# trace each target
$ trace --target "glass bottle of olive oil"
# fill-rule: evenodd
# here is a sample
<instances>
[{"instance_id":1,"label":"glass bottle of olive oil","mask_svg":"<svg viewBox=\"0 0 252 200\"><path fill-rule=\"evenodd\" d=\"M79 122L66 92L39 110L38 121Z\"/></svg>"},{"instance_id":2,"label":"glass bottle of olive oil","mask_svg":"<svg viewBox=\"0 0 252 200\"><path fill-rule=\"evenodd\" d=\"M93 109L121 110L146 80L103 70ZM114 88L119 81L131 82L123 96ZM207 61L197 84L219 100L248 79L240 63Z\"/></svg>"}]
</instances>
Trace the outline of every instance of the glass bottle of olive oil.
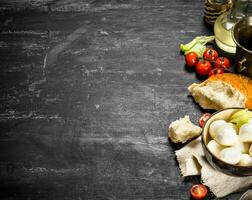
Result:
<instances>
[{"instance_id":1,"label":"glass bottle of olive oil","mask_svg":"<svg viewBox=\"0 0 252 200\"><path fill-rule=\"evenodd\" d=\"M232 37L232 29L235 23L240 19L246 15L248 7L249 0L235 0L232 7L229 11L222 14L217 18L214 24L214 28L215 40L218 47L224 51L229 53L234 54L236 50L236 45L233 40Z\"/></svg>"}]
</instances>

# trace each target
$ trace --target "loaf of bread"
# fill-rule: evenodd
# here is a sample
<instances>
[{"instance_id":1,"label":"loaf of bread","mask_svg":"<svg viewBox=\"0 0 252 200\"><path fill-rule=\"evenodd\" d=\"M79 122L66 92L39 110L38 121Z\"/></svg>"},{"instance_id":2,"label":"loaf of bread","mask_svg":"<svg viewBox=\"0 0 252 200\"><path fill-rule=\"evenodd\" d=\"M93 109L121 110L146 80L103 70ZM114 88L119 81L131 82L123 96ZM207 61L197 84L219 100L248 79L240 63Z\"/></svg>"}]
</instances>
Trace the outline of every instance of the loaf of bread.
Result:
<instances>
[{"instance_id":1,"label":"loaf of bread","mask_svg":"<svg viewBox=\"0 0 252 200\"><path fill-rule=\"evenodd\" d=\"M233 107L240 107L252 109L252 80L245 76L232 73L225 73L213 75L203 82L198 84L194 83L188 87L189 92L197 103L204 109L210 109L219 110L224 108Z\"/></svg>"}]
</instances>

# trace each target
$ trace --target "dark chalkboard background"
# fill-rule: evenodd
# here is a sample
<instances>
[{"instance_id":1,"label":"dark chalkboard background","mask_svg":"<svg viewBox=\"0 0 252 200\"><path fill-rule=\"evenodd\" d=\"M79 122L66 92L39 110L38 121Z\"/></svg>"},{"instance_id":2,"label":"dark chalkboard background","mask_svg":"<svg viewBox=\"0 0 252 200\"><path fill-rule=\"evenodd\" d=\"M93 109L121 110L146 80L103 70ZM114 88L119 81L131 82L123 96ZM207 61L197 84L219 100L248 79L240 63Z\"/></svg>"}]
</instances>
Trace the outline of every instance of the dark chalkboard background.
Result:
<instances>
[{"instance_id":1,"label":"dark chalkboard background","mask_svg":"<svg viewBox=\"0 0 252 200\"><path fill-rule=\"evenodd\" d=\"M194 123L203 112L188 95L187 87L194 82L199 82L194 73L187 71L184 65L184 57L179 53L178 45L189 41L197 35L210 35L213 31L203 23L203 0L152 0L1 0L0 5L0 126L0 199L54 199L58 200L69 199L77 200L84 199L106 200L125 199L169 199L173 200L190 199L189 188L195 183L199 183L199 177L182 178L173 151L183 145L172 145L167 139L167 129L170 122L188 113ZM233 194L223 199L237 199L242 194Z\"/></svg>"}]
</instances>

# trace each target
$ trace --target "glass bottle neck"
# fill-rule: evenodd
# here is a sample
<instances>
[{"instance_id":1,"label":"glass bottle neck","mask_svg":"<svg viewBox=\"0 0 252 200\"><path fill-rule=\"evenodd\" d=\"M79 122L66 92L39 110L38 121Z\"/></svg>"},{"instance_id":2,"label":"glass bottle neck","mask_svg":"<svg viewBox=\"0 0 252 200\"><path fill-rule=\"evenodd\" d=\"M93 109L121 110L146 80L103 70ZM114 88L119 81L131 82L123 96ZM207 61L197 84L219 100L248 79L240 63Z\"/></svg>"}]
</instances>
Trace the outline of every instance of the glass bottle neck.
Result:
<instances>
[{"instance_id":1,"label":"glass bottle neck","mask_svg":"<svg viewBox=\"0 0 252 200\"><path fill-rule=\"evenodd\" d=\"M234 0L233 5L229 12L228 17L230 20L235 21L236 21L246 16L247 15L249 0Z\"/></svg>"}]
</instances>

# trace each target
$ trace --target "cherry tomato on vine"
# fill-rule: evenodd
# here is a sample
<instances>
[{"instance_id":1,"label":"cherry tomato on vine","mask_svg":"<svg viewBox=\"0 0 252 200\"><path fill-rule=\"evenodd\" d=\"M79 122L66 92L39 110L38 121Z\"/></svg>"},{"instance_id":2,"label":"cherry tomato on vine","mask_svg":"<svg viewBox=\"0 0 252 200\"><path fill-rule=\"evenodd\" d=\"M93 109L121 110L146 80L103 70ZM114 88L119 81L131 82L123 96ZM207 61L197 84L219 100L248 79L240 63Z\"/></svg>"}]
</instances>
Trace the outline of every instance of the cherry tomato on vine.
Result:
<instances>
[{"instance_id":1,"label":"cherry tomato on vine","mask_svg":"<svg viewBox=\"0 0 252 200\"><path fill-rule=\"evenodd\" d=\"M215 74L221 74L225 72L225 69L223 68L215 68L211 70L208 75L209 77Z\"/></svg>"},{"instance_id":2,"label":"cherry tomato on vine","mask_svg":"<svg viewBox=\"0 0 252 200\"><path fill-rule=\"evenodd\" d=\"M202 61L198 61L196 65L196 72L200 75L204 76L208 75L212 68L211 63L208 61L204 60Z\"/></svg>"},{"instance_id":3,"label":"cherry tomato on vine","mask_svg":"<svg viewBox=\"0 0 252 200\"><path fill-rule=\"evenodd\" d=\"M218 57L218 52L216 50L209 48L208 50L207 48L203 54L203 57L204 59L209 61L216 60Z\"/></svg>"},{"instance_id":4,"label":"cherry tomato on vine","mask_svg":"<svg viewBox=\"0 0 252 200\"><path fill-rule=\"evenodd\" d=\"M198 55L194 52L190 52L185 55L185 59L186 65L190 67L194 67L198 60Z\"/></svg>"},{"instance_id":5,"label":"cherry tomato on vine","mask_svg":"<svg viewBox=\"0 0 252 200\"><path fill-rule=\"evenodd\" d=\"M203 128L207 120L210 118L211 114L210 113L206 113L204 114L199 118L198 122L200 127Z\"/></svg>"},{"instance_id":6,"label":"cherry tomato on vine","mask_svg":"<svg viewBox=\"0 0 252 200\"><path fill-rule=\"evenodd\" d=\"M207 196L208 190L203 184L195 184L197 185L193 185L190 190L191 194L191 195L194 199L199 200L205 198Z\"/></svg>"},{"instance_id":7,"label":"cherry tomato on vine","mask_svg":"<svg viewBox=\"0 0 252 200\"><path fill-rule=\"evenodd\" d=\"M214 67L217 68L225 68L226 69L230 67L230 62L228 58L224 57L219 57L219 58L215 60Z\"/></svg>"}]
</instances>

